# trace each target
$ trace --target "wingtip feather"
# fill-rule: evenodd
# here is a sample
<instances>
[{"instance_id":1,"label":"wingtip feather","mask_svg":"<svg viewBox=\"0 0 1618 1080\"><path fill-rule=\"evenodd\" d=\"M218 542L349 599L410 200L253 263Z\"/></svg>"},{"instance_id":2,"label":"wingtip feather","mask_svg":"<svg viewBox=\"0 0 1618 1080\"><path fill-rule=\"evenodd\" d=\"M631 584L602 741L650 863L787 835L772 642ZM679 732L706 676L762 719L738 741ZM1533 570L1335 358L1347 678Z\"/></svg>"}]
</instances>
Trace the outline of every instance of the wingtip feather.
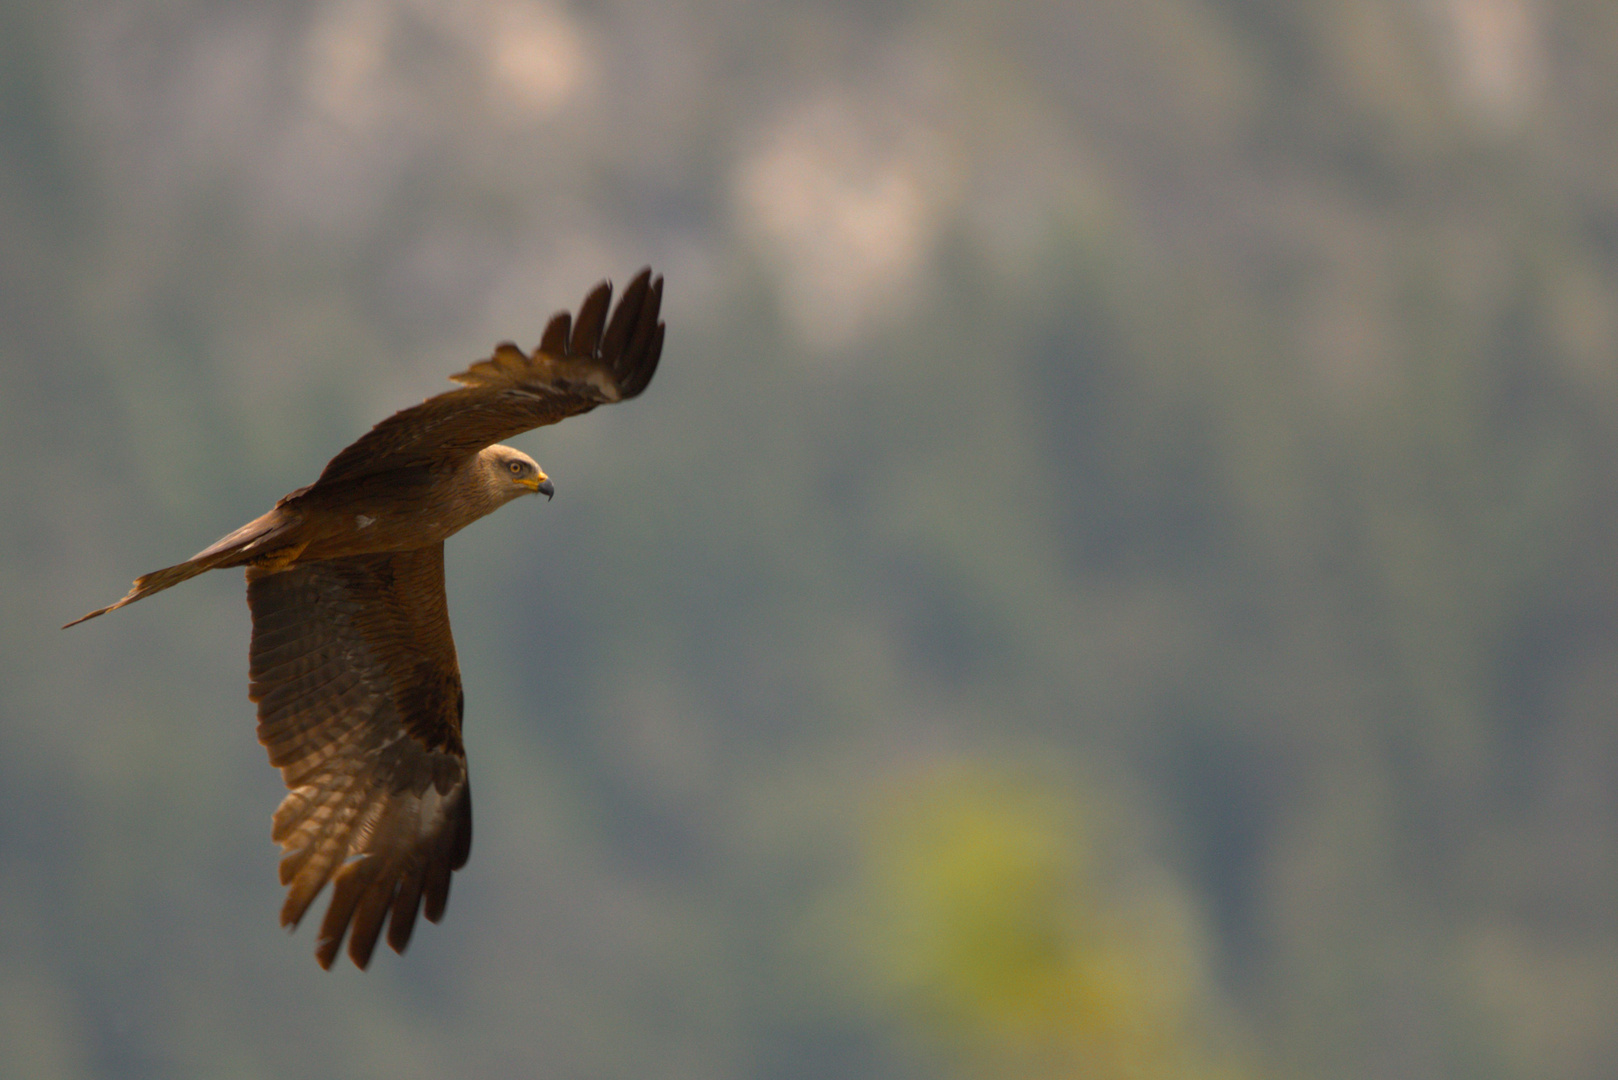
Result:
<instances>
[{"instance_id":1,"label":"wingtip feather","mask_svg":"<svg viewBox=\"0 0 1618 1080\"><path fill-rule=\"evenodd\" d=\"M572 317L570 312L564 310L554 315L545 328L540 344L537 351L550 356L559 357L565 355L572 325Z\"/></svg>"},{"instance_id":2,"label":"wingtip feather","mask_svg":"<svg viewBox=\"0 0 1618 1080\"><path fill-rule=\"evenodd\" d=\"M581 304L573 328L567 352L569 356L594 356L599 348L613 291L610 280L603 280L592 289Z\"/></svg>"}]
</instances>

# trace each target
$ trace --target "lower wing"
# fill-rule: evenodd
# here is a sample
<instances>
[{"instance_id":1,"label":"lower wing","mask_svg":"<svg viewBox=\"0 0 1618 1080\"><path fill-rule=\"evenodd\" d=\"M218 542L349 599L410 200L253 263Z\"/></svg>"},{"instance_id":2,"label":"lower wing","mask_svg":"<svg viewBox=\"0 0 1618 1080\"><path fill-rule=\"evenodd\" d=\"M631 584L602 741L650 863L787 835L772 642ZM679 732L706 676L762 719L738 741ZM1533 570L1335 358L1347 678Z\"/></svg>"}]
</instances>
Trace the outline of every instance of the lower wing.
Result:
<instances>
[{"instance_id":1,"label":"lower wing","mask_svg":"<svg viewBox=\"0 0 1618 1080\"><path fill-rule=\"evenodd\" d=\"M313 562L270 573L249 569L248 598L253 620L250 697L258 704L258 735L290 790L274 815L273 838L284 848L279 880L288 887L281 924L295 926L328 880L334 885L317 946L317 960L329 969L347 933L349 957L364 969L386 920L390 948L403 952L421 906L430 921L439 921L447 901L451 874L467 862L471 839L471 803L460 727L463 698L444 596L442 543L418 550Z\"/></svg>"}]
</instances>

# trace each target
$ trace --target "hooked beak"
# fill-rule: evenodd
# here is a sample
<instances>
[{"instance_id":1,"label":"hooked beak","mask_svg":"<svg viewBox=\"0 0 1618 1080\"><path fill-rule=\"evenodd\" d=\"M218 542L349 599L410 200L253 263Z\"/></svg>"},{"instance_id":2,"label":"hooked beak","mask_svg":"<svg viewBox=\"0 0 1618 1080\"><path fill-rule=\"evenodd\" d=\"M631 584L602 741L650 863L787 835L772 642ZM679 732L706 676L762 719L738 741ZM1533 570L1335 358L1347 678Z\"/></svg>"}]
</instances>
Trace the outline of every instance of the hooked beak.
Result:
<instances>
[{"instance_id":1,"label":"hooked beak","mask_svg":"<svg viewBox=\"0 0 1618 1080\"><path fill-rule=\"evenodd\" d=\"M517 482L537 494L544 494L548 499L554 496L554 487L545 472L541 471L537 475L519 478Z\"/></svg>"}]
</instances>

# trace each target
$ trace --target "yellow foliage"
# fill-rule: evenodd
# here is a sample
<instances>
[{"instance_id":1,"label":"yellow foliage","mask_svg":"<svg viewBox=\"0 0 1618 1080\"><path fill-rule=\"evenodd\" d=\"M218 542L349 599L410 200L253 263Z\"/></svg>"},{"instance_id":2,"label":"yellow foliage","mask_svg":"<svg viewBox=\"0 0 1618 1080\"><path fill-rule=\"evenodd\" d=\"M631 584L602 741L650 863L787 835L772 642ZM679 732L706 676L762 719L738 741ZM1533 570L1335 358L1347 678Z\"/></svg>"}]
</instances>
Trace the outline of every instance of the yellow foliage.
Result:
<instances>
[{"instance_id":1,"label":"yellow foliage","mask_svg":"<svg viewBox=\"0 0 1618 1080\"><path fill-rule=\"evenodd\" d=\"M1169 905L1150 898L1127 903L1106 897L1075 801L1026 776L962 765L889 791L869 834L862 891L864 952L878 994L926 1043L957 1062L968 1076L1143 1078L1235 1077L1236 1071L1216 1068L1195 1021L1195 957L1181 920L1169 915Z\"/></svg>"}]
</instances>

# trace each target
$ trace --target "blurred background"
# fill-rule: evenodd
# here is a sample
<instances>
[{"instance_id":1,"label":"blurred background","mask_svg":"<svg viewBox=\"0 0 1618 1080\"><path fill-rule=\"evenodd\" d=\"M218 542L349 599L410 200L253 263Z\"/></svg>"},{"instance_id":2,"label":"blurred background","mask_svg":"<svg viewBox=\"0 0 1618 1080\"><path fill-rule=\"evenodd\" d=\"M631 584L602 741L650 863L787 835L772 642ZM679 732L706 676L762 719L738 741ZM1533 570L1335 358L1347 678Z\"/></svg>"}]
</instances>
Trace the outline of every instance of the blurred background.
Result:
<instances>
[{"instance_id":1,"label":"blurred background","mask_svg":"<svg viewBox=\"0 0 1618 1080\"><path fill-rule=\"evenodd\" d=\"M0 938L0 1074L19 1077L1097 1078L1613 1077L1618 1056L1618 6L1607 0L1077 0L749 3L732 0L344 0L289 3L13 0L0 8ZM667 349L644 398L517 439L556 480L556 500L518 503L449 543L450 600L466 686L477 839L441 926L419 926L408 955L320 973L312 927L284 935L268 817L282 794L245 700L248 621L240 576L218 573L66 634L56 628L260 513L380 417L431 394L506 337L531 347L552 312L648 263L666 275Z\"/></svg>"}]
</instances>

